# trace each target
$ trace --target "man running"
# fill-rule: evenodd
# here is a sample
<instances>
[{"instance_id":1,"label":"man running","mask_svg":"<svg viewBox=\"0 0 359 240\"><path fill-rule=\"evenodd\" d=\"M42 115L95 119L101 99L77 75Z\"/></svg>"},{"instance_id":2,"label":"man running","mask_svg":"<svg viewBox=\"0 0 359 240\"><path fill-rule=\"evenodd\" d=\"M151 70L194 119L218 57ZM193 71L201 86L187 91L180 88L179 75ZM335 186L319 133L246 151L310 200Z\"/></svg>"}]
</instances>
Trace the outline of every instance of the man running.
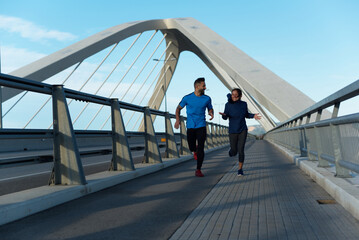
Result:
<instances>
[{"instance_id":1,"label":"man running","mask_svg":"<svg viewBox=\"0 0 359 240\"><path fill-rule=\"evenodd\" d=\"M210 97L204 94L206 89L205 78L198 78L194 83L194 92L183 97L176 110L176 121L174 127L178 130L180 123L180 110L187 106L186 113L187 111L187 139L190 150L194 155L194 157L197 161L197 168L195 172L195 176L200 177L204 176L201 170L204 158L204 148L206 137L206 119L205 115L206 107L208 110L208 114L212 117L208 120L213 120L214 115Z\"/></svg>"}]
</instances>

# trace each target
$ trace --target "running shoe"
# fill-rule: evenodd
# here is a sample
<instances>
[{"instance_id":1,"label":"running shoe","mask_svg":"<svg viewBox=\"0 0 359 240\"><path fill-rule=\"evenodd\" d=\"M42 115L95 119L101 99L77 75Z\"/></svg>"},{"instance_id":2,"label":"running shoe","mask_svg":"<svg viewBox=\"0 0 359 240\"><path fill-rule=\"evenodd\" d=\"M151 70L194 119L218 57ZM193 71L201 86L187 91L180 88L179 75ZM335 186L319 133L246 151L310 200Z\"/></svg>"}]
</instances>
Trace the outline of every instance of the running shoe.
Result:
<instances>
[{"instance_id":1,"label":"running shoe","mask_svg":"<svg viewBox=\"0 0 359 240\"><path fill-rule=\"evenodd\" d=\"M239 169L238 172L237 176L238 175L239 176L243 176L244 175L243 170L244 169Z\"/></svg>"},{"instance_id":2,"label":"running shoe","mask_svg":"<svg viewBox=\"0 0 359 240\"><path fill-rule=\"evenodd\" d=\"M201 172L202 171L197 169L195 173L195 176L200 177L204 177L203 173Z\"/></svg>"}]
</instances>

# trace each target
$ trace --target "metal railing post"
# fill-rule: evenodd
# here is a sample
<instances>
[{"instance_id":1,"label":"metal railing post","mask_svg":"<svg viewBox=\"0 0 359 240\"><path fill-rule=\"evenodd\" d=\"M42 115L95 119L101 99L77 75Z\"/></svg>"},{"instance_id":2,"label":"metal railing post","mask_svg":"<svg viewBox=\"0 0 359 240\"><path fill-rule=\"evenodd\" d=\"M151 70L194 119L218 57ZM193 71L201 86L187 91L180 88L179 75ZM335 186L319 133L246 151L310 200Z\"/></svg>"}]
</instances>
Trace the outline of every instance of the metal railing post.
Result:
<instances>
[{"instance_id":1,"label":"metal railing post","mask_svg":"<svg viewBox=\"0 0 359 240\"><path fill-rule=\"evenodd\" d=\"M165 113L166 129L166 157L171 158L179 158L179 152L177 146L173 129L171 122L170 116L168 112Z\"/></svg>"},{"instance_id":2,"label":"metal railing post","mask_svg":"<svg viewBox=\"0 0 359 240\"><path fill-rule=\"evenodd\" d=\"M63 87L62 85L54 85L52 94L53 104L53 116L54 154L54 164L51 176L49 181L49 185L67 185L86 184L86 180L84 174L79 152L74 133Z\"/></svg>"},{"instance_id":3,"label":"metal railing post","mask_svg":"<svg viewBox=\"0 0 359 240\"><path fill-rule=\"evenodd\" d=\"M311 153L313 144L312 143L313 139L310 138L309 129L306 128L305 131L305 141L307 148L307 152L308 160L313 161L317 160L315 156Z\"/></svg>"},{"instance_id":4,"label":"metal railing post","mask_svg":"<svg viewBox=\"0 0 359 240\"><path fill-rule=\"evenodd\" d=\"M221 145L224 145L225 144L224 137L224 130L223 126L220 126L220 133Z\"/></svg>"},{"instance_id":5,"label":"metal railing post","mask_svg":"<svg viewBox=\"0 0 359 240\"><path fill-rule=\"evenodd\" d=\"M221 131L221 127L219 124L216 129L217 129L216 133L217 131L217 140L219 145L221 146L223 144L222 141Z\"/></svg>"},{"instance_id":6,"label":"metal railing post","mask_svg":"<svg viewBox=\"0 0 359 240\"><path fill-rule=\"evenodd\" d=\"M229 144L229 129L230 128L226 127L226 132L225 130L226 136L226 143Z\"/></svg>"},{"instance_id":7,"label":"metal railing post","mask_svg":"<svg viewBox=\"0 0 359 240\"><path fill-rule=\"evenodd\" d=\"M299 126L301 126L303 121L303 117L301 117L299 121L298 127Z\"/></svg>"},{"instance_id":8,"label":"metal railing post","mask_svg":"<svg viewBox=\"0 0 359 240\"><path fill-rule=\"evenodd\" d=\"M207 135L206 141L209 149L213 148L213 144L212 133L210 130L208 122L206 125L206 129Z\"/></svg>"},{"instance_id":9,"label":"metal railing post","mask_svg":"<svg viewBox=\"0 0 359 240\"><path fill-rule=\"evenodd\" d=\"M304 151L304 150L308 151L306 143L306 139L305 130L304 128L299 130L300 132L300 138L299 142L300 152L300 156L302 157L306 157L308 156L307 152Z\"/></svg>"},{"instance_id":10,"label":"metal railing post","mask_svg":"<svg viewBox=\"0 0 359 240\"><path fill-rule=\"evenodd\" d=\"M129 145L125 128L122 116L120 109L120 105L118 99L111 99L111 108L112 130L112 158L110 167L109 171L131 171L135 169Z\"/></svg>"},{"instance_id":11,"label":"metal railing post","mask_svg":"<svg viewBox=\"0 0 359 240\"><path fill-rule=\"evenodd\" d=\"M318 163L318 167L328 167L330 166L328 162L329 161L324 160L321 156L323 152L323 150L321 142L320 131L318 127L314 127L316 142L317 147Z\"/></svg>"},{"instance_id":12,"label":"metal railing post","mask_svg":"<svg viewBox=\"0 0 359 240\"><path fill-rule=\"evenodd\" d=\"M0 86L0 129L4 128L3 127L3 123L2 110L2 86ZM0 72L1 74L1 70Z\"/></svg>"},{"instance_id":13,"label":"metal railing post","mask_svg":"<svg viewBox=\"0 0 359 240\"><path fill-rule=\"evenodd\" d=\"M218 145L218 143L216 135L215 125L213 124L211 124L211 131L212 137L213 147L217 147Z\"/></svg>"},{"instance_id":14,"label":"metal railing post","mask_svg":"<svg viewBox=\"0 0 359 240\"><path fill-rule=\"evenodd\" d=\"M336 168L336 172L335 176L338 177L345 178L349 178L352 176L349 174L349 170L341 166L340 165L340 161L344 159L343 158L341 150L342 149L341 142L340 129L338 125L331 124L332 132L333 148L334 152L335 164Z\"/></svg>"},{"instance_id":15,"label":"metal railing post","mask_svg":"<svg viewBox=\"0 0 359 240\"><path fill-rule=\"evenodd\" d=\"M319 109L317 113L316 120L316 122L320 121L321 119L323 109Z\"/></svg>"},{"instance_id":16,"label":"metal railing post","mask_svg":"<svg viewBox=\"0 0 359 240\"><path fill-rule=\"evenodd\" d=\"M3 123L2 112L2 86L0 86L0 129L4 128L3 127ZM2 73L1 64L1 47L0 50L0 74Z\"/></svg>"},{"instance_id":17,"label":"metal railing post","mask_svg":"<svg viewBox=\"0 0 359 240\"><path fill-rule=\"evenodd\" d=\"M305 117L307 117L306 120L306 124L310 123L311 114L309 114Z\"/></svg>"},{"instance_id":18,"label":"metal railing post","mask_svg":"<svg viewBox=\"0 0 359 240\"><path fill-rule=\"evenodd\" d=\"M144 116L145 136L145 163L162 163L162 160L160 152L158 145L157 138L156 138L154 129L151 115L150 111L148 107L144 107Z\"/></svg>"},{"instance_id":19,"label":"metal railing post","mask_svg":"<svg viewBox=\"0 0 359 240\"><path fill-rule=\"evenodd\" d=\"M189 148L187 140L186 125L185 127L184 119L181 115L180 117L180 130L181 148L181 155L190 155L192 154Z\"/></svg>"},{"instance_id":20,"label":"metal railing post","mask_svg":"<svg viewBox=\"0 0 359 240\"><path fill-rule=\"evenodd\" d=\"M334 104L334 106L332 114L332 118L336 118L338 115L340 106L340 102L338 102Z\"/></svg>"}]
</instances>

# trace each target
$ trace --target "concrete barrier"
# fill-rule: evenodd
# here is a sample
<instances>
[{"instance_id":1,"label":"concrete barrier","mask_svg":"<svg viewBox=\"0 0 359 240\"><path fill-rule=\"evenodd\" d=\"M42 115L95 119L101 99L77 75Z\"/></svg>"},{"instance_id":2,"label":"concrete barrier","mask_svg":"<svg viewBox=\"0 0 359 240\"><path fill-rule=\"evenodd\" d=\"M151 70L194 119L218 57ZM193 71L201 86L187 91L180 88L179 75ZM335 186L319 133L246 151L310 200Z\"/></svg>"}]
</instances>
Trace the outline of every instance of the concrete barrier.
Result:
<instances>
[{"instance_id":1,"label":"concrete barrier","mask_svg":"<svg viewBox=\"0 0 359 240\"><path fill-rule=\"evenodd\" d=\"M303 171L308 175L325 190L340 204L350 213L357 219L359 220L359 190L358 185L354 184L354 179L350 179L351 181L345 178L341 178L335 177L333 172L326 168L317 167L318 163L317 161L310 161L305 157L301 157L293 152L273 142L268 141L276 147L285 154L289 158Z\"/></svg>"}]
</instances>

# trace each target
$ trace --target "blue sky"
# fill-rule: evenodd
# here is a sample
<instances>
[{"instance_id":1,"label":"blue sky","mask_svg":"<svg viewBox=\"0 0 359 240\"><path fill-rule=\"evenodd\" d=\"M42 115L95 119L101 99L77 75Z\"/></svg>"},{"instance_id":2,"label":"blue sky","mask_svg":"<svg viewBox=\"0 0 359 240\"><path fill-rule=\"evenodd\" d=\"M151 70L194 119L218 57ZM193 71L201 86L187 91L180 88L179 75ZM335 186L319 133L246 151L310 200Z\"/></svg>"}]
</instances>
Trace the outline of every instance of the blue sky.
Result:
<instances>
[{"instance_id":1,"label":"blue sky","mask_svg":"<svg viewBox=\"0 0 359 240\"><path fill-rule=\"evenodd\" d=\"M107 28L130 21L184 17L192 17L200 21L281 77L316 101L320 100L359 79L359 22L358 18L359 0L300 0L294 1L270 0L201 1L155 1L114 1L56 0L50 1L0 0L0 38L2 61L2 72L7 73L42 57L50 54ZM207 94L212 97L215 108L222 110L227 91L219 81L193 54L183 53L168 91L168 108L171 113L183 95L192 91L193 80L200 75L206 77L209 90ZM343 106L341 114L358 112L358 108L349 103ZM222 121L216 117L215 122ZM248 124L256 124L250 120Z\"/></svg>"}]
</instances>

